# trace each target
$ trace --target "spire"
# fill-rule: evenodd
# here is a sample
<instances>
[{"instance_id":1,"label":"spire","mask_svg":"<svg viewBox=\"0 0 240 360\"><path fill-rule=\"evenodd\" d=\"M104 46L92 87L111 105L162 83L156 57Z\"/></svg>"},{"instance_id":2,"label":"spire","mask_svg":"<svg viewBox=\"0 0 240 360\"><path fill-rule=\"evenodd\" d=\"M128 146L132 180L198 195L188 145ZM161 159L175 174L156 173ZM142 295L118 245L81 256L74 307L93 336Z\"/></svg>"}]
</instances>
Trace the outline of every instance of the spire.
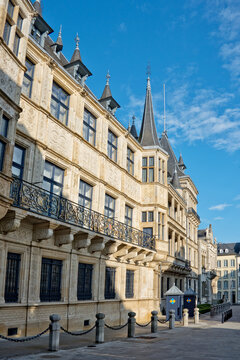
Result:
<instances>
[{"instance_id":1,"label":"spire","mask_svg":"<svg viewBox=\"0 0 240 360\"><path fill-rule=\"evenodd\" d=\"M137 131L135 125L135 117L133 114L132 121L132 125L130 131L131 135L136 139L138 139L138 136Z\"/></svg>"},{"instance_id":2,"label":"spire","mask_svg":"<svg viewBox=\"0 0 240 360\"><path fill-rule=\"evenodd\" d=\"M36 0L33 4L34 7L37 13L41 16L42 16L42 13L41 0Z\"/></svg>"},{"instance_id":3,"label":"spire","mask_svg":"<svg viewBox=\"0 0 240 360\"><path fill-rule=\"evenodd\" d=\"M183 161L182 154L180 154L179 160L178 163L179 167L183 172L186 168L186 166Z\"/></svg>"},{"instance_id":4,"label":"spire","mask_svg":"<svg viewBox=\"0 0 240 360\"><path fill-rule=\"evenodd\" d=\"M57 40L55 44L56 46L56 51L57 53L61 51L62 51L63 47L62 36L62 25L60 25L60 28Z\"/></svg>"},{"instance_id":5,"label":"spire","mask_svg":"<svg viewBox=\"0 0 240 360\"><path fill-rule=\"evenodd\" d=\"M106 76L107 81L106 79L106 84L104 90L100 99L104 99L109 97L113 97L112 96L109 83L110 77L111 77L109 73L109 69Z\"/></svg>"},{"instance_id":6,"label":"spire","mask_svg":"<svg viewBox=\"0 0 240 360\"><path fill-rule=\"evenodd\" d=\"M177 189L181 188L181 187L178 176L176 167L175 165L175 170L173 175L172 182L173 187Z\"/></svg>"},{"instance_id":7,"label":"spire","mask_svg":"<svg viewBox=\"0 0 240 360\"><path fill-rule=\"evenodd\" d=\"M142 146L160 146L157 134L154 118L152 100L151 90L150 77L150 73L148 69L147 87L144 110L141 128L139 137L139 141Z\"/></svg>"},{"instance_id":8,"label":"spire","mask_svg":"<svg viewBox=\"0 0 240 360\"><path fill-rule=\"evenodd\" d=\"M70 63L72 63L79 60L81 61L81 57L79 47L80 37L79 39L78 32L75 39L76 45L76 47L72 56Z\"/></svg>"}]
</instances>

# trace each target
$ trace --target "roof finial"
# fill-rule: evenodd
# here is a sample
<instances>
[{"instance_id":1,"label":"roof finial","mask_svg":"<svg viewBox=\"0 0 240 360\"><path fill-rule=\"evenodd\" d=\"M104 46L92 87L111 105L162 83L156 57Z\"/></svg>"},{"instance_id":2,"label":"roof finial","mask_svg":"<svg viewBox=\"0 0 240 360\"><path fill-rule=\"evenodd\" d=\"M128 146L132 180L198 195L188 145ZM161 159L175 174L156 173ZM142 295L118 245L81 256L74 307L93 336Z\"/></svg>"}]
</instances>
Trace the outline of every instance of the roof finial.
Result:
<instances>
[{"instance_id":1,"label":"roof finial","mask_svg":"<svg viewBox=\"0 0 240 360\"><path fill-rule=\"evenodd\" d=\"M148 77L147 78L147 89L150 90L151 90L150 79L151 72L151 68L150 63L148 63L147 68L147 69L146 73Z\"/></svg>"},{"instance_id":2,"label":"roof finial","mask_svg":"<svg viewBox=\"0 0 240 360\"><path fill-rule=\"evenodd\" d=\"M61 23L59 32L58 37L62 38L61 37L62 33L62 25Z\"/></svg>"},{"instance_id":3,"label":"roof finial","mask_svg":"<svg viewBox=\"0 0 240 360\"><path fill-rule=\"evenodd\" d=\"M132 117L132 125L135 125L135 120L136 118L134 114Z\"/></svg>"},{"instance_id":4,"label":"roof finial","mask_svg":"<svg viewBox=\"0 0 240 360\"><path fill-rule=\"evenodd\" d=\"M106 76L107 82L106 80L106 85L109 85L109 80L111 76L110 77L109 71L109 69Z\"/></svg>"},{"instance_id":5,"label":"roof finial","mask_svg":"<svg viewBox=\"0 0 240 360\"><path fill-rule=\"evenodd\" d=\"M76 45L76 49L78 50L79 49L79 45L80 39L78 35L78 32L75 39Z\"/></svg>"},{"instance_id":6,"label":"roof finial","mask_svg":"<svg viewBox=\"0 0 240 360\"><path fill-rule=\"evenodd\" d=\"M163 84L164 99L164 133L166 130L166 121L165 106L165 84Z\"/></svg>"}]
</instances>

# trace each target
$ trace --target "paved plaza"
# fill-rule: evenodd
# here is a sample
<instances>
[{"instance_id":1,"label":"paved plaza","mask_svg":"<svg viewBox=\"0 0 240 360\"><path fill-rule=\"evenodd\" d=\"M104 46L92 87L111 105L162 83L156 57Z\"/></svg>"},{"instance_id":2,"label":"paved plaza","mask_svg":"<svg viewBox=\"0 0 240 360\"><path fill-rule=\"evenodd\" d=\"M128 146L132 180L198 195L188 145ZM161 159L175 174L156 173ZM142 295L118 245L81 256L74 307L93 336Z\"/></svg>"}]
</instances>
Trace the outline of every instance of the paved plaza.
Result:
<instances>
[{"instance_id":1,"label":"paved plaza","mask_svg":"<svg viewBox=\"0 0 240 360\"><path fill-rule=\"evenodd\" d=\"M224 324L221 323L220 316L216 316L212 320L208 314L201 316L201 320L199 325L195 325L190 321L189 327L182 327L179 323L174 330L169 330L166 325L161 325L157 334L150 334L150 328L137 328L136 338L132 339L126 339L126 328L120 331L113 331L106 328L106 343L98 345L94 345L94 332L88 335L79 337L74 337L69 335L61 334L60 344L61 350L53 353L46 351L48 344L48 335L29 343L18 344L0 341L0 359L34 360L41 359L62 359L66 360L75 359L93 360L98 359L115 360L119 359L130 360L137 359L141 360L174 359L219 359L240 359L239 334L240 336L240 306L233 306L233 317Z\"/></svg>"}]
</instances>

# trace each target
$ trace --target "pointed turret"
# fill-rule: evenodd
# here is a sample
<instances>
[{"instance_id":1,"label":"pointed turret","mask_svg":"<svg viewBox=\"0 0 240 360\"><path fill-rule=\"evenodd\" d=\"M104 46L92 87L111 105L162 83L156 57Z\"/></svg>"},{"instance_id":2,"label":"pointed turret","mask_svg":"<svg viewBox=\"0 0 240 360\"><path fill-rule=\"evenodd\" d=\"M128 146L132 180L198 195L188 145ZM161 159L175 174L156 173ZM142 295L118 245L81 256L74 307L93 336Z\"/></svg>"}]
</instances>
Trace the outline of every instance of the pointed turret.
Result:
<instances>
[{"instance_id":1,"label":"pointed turret","mask_svg":"<svg viewBox=\"0 0 240 360\"><path fill-rule=\"evenodd\" d=\"M179 159L178 163L180 170L184 171L186 168L186 166L183 161L182 155L181 153Z\"/></svg>"},{"instance_id":2,"label":"pointed turret","mask_svg":"<svg viewBox=\"0 0 240 360\"><path fill-rule=\"evenodd\" d=\"M150 81L150 77L148 76L147 82L147 86L145 102L144 110L141 128L139 137L139 141L142 146L160 146L157 134L154 118L152 101L151 88Z\"/></svg>"},{"instance_id":3,"label":"pointed turret","mask_svg":"<svg viewBox=\"0 0 240 360\"><path fill-rule=\"evenodd\" d=\"M41 0L36 0L33 4L34 7L37 13L41 16L42 16L42 13Z\"/></svg>"},{"instance_id":4,"label":"pointed turret","mask_svg":"<svg viewBox=\"0 0 240 360\"><path fill-rule=\"evenodd\" d=\"M138 139L138 136L135 124L135 116L133 116L132 119L132 125L130 129L130 132L132 136L136 139Z\"/></svg>"},{"instance_id":5,"label":"pointed turret","mask_svg":"<svg viewBox=\"0 0 240 360\"><path fill-rule=\"evenodd\" d=\"M57 53L61 51L62 51L63 47L62 36L62 26L61 24L57 40L55 44L56 44L56 51Z\"/></svg>"},{"instance_id":6,"label":"pointed turret","mask_svg":"<svg viewBox=\"0 0 240 360\"><path fill-rule=\"evenodd\" d=\"M78 32L75 39L76 45L76 47L72 56L70 63L74 62L79 60L82 61L81 58L79 47L79 43L80 39L78 35Z\"/></svg>"},{"instance_id":7,"label":"pointed turret","mask_svg":"<svg viewBox=\"0 0 240 360\"><path fill-rule=\"evenodd\" d=\"M120 107L120 106L112 96L109 83L110 75L108 70L108 72L106 76L106 84L104 90L100 99L99 100L100 103L109 111L114 115L118 107L119 109Z\"/></svg>"},{"instance_id":8,"label":"pointed turret","mask_svg":"<svg viewBox=\"0 0 240 360\"><path fill-rule=\"evenodd\" d=\"M178 176L176 166L175 169L172 180L172 184L175 189L180 189L181 187Z\"/></svg>"},{"instance_id":9,"label":"pointed turret","mask_svg":"<svg viewBox=\"0 0 240 360\"><path fill-rule=\"evenodd\" d=\"M79 48L79 44L80 40L78 34L78 32L75 39L76 45L71 60L68 64L64 65L64 67L77 81L81 83L83 87L87 78L93 74L88 70L88 69L82 62L82 61Z\"/></svg>"}]
</instances>

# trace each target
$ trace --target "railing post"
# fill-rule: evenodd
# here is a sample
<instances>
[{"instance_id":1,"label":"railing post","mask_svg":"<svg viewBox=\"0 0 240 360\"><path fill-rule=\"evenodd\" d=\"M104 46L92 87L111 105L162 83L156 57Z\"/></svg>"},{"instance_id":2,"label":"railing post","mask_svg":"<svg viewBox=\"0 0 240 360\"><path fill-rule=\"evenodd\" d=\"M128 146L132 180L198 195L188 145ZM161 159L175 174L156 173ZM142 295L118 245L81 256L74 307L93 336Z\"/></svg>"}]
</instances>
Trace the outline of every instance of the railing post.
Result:
<instances>
[{"instance_id":1,"label":"railing post","mask_svg":"<svg viewBox=\"0 0 240 360\"><path fill-rule=\"evenodd\" d=\"M189 312L187 308L186 308L184 309L183 310L183 326L188 326L188 312Z\"/></svg>"},{"instance_id":2,"label":"railing post","mask_svg":"<svg viewBox=\"0 0 240 360\"><path fill-rule=\"evenodd\" d=\"M128 337L130 338L135 337L135 330L136 318L135 320L136 313L134 312L129 312L128 315L129 316L128 321Z\"/></svg>"},{"instance_id":3,"label":"railing post","mask_svg":"<svg viewBox=\"0 0 240 360\"><path fill-rule=\"evenodd\" d=\"M197 307L195 308L194 309L194 323L197 324L199 323L199 308Z\"/></svg>"},{"instance_id":4,"label":"railing post","mask_svg":"<svg viewBox=\"0 0 240 360\"><path fill-rule=\"evenodd\" d=\"M49 316L51 321L49 328L50 328L49 337L49 351L58 351L59 349L59 344L60 330L60 326L59 322L61 319L61 317L57 314L53 314Z\"/></svg>"},{"instance_id":5,"label":"railing post","mask_svg":"<svg viewBox=\"0 0 240 360\"><path fill-rule=\"evenodd\" d=\"M170 310L169 313L169 329L173 329L175 326L175 310Z\"/></svg>"},{"instance_id":6,"label":"railing post","mask_svg":"<svg viewBox=\"0 0 240 360\"><path fill-rule=\"evenodd\" d=\"M95 315L97 319L95 323L96 325L96 333L95 342L98 343L104 343L104 331L105 321L104 323L105 314L101 313L99 313Z\"/></svg>"},{"instance_id":7,"label":"railing post","mask_svg":"<svg viewBox=\"0 0 240 360\"><path fill-rule=\"evenodd\" d=\"M151 314L152 314L151 319L151 333L157 333L158 323L158 316L157 318L158 312L156 311L152 311Z\"/></svg>"}]
</instances>

